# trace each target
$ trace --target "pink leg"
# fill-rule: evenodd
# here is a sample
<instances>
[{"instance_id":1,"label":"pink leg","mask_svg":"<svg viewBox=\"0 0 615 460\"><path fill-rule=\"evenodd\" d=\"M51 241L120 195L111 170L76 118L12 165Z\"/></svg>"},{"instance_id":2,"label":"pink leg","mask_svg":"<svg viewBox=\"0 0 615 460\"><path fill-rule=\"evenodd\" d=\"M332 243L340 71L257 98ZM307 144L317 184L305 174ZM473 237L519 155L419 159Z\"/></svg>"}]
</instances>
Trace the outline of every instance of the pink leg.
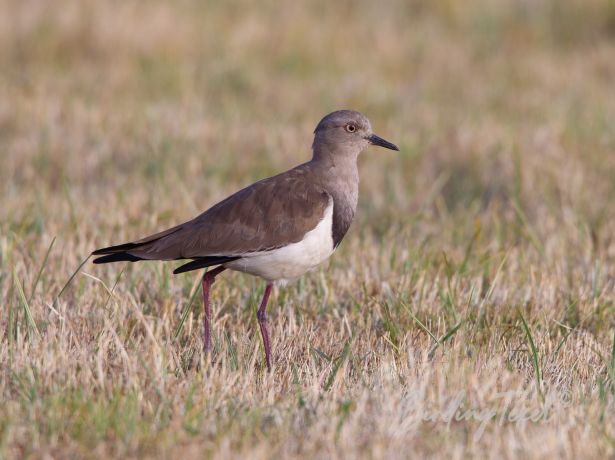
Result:
<instances>
[{"instance_id":1,"label":"pink leg","mask_svg":"<svg viewBox=\"0 0 615 460\"><path fill-rule=\"evenodd\" d=\"M210 290L215 280L216 276L226 269L222 266L219 266L214 269L206 272L203 277L202 282L202 287L204 303L204 317L203 321L204 325L204 329L203 350L205 356L210 352L212 347L211 340L211 322L212 316L210 298Z\"/></svg>"},{"instance_id":2,"label":"pink leg","mask_svg":"<svg viewBox=\"0 0 615 460\"><path fill-rule=\"evenodd\" d=\"M269 298L272 290L273 285L270 281L266 286L265 292L259 308L257 312L257 317L263 341L265 352L266 363L268 371L271 371L271 352L269 335L267 325L267 320L266 309Z\"/></svg>"}]
</instances>

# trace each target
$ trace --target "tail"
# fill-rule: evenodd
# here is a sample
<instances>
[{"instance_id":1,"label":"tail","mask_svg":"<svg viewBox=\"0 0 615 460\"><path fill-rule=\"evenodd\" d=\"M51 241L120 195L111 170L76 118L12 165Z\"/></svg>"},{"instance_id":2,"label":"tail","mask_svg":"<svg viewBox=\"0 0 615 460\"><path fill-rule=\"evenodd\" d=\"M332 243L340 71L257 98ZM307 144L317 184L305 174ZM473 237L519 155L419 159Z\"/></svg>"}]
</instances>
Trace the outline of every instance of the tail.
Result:
<instances>
[{"instance_id":1,"label":"tail","mask_svg":"<svg viewBox=\"0 0 615 460\"><path fill-rule=\"evenodd\" d=\"M102 264L116 262L127 261L134 262L147 259L133 255L129 251L137 249L152 241L129 243L98 249L93 252L92 255L101 256L93 260L93 264ZM203 256L205 257L194 258L189 262L175 269L173 273L177 274L189 271L222 264L241 258L237 256Z\"/></svg>"},{"instance_id":2,"label":"tail","mask_svg":"<svg viewBox=\"0 0 615 460\"><path fill-rule=\"evenodd\" d=\"M100 264L123 261L135 262L144 259L133 255L126 251L129 251L143 245L138 243L127 243L125 244L117 245L98 249L92 252L92 255L101 255L104 257L99 257L93 260L93 264Z\"/></svg>"},{"instance_id":3,"label":"tail","mask_svg":"<svg viewBox=\"0 0 615 460\"><path fill-rule=\"evenodd\" d=\"M141 248L146 245L155 242L180 230L184 225L180 225L149 236L137 241L107 247L98 249L92 252L92 255L97 256L105 256L94 259L92 263L100 264L123 261L135 262L146 259L130 254L130 251Z\"/></svg>"},{"instance_id":4,"label":"tail","mask_svg":"<svg viewBox=\"0 0 615 460\"><path fill-rule=\"evenodd\" d=\"M114 262L126 261L135 262L143 259L139 257L133 255L126 252L118 252L94 259L93 262L95 264L102 264ZM97 254L93 253L95 255Z\"/></svg>"}]
</instances>

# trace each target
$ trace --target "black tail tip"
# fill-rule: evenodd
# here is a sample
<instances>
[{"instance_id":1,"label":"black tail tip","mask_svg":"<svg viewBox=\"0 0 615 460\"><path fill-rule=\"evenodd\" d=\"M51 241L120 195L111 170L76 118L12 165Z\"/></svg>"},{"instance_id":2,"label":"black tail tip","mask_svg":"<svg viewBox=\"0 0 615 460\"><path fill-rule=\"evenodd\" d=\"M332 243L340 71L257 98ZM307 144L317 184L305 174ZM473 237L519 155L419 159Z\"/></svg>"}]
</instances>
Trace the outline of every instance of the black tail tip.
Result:
<instances>
[{"instance_id":1,"label":"black tail tip","mask_svg":"<svg viewBox=\"0 0 615 460\"><path fill-rule=\"evenodd\" d=\"M113 253L115 254L106 255L102 257L99 257L93 260L93 264L102 264L116 262L126 261L135 262L143 259L128 253Z\"/></svg>"}]
</instances>

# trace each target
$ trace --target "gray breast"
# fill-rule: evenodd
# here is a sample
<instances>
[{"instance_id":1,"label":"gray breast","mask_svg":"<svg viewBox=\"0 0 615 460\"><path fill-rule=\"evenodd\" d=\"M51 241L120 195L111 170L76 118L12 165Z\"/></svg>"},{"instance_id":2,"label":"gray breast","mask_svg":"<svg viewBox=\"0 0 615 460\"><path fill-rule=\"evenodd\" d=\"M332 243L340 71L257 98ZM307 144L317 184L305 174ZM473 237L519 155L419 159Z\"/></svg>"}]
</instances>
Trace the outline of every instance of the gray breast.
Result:
<instances>
[{"instance_id":1,"label":"gray breast","mask_svg":"<svg viewBox=\"0 0 615 460\"><path fill-rule=\"evenodd\" d=\"M332 236L335 249L341 242L348 230L352 222L354 215L354 210L348 207L339 205L338 203L334 202L333 220L332 227Z\"/></svg>"},{"instance_id":2,"label":"gray breast","mask_svg":"<svg viewBox=\"0 0 615 460\"><path fill-rule=\"evenodd\" d=\"M332 234L334 249L339 245L350 227L354 216L357 204L356 194L352 193L348 194L332 193L334 206L333 211Z\"/></svg>"},{"instance_id":3,"label":"gray breast","mask_svg":"<svg viewBox=\"0 0 615 460\"><path fill-rule=\"evenodd\" d=\"M349 229L356 211L358 200L358 193L359 179L356 158L344 159L337 159L334 161L325 161L315 162L315 165L318 169L314 175L316 180L320 185L333 199L333 205L332 236L334 248L338 246Z\"/></svg>"}]
</instances>

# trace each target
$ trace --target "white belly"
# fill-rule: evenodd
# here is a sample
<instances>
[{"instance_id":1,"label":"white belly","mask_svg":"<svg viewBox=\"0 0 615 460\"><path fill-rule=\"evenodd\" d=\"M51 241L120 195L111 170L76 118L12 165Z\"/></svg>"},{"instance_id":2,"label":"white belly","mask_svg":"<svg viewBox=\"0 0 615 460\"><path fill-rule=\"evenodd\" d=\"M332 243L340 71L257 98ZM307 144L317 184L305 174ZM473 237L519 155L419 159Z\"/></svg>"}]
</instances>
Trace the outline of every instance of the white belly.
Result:
<instances>
[{"instance_id":1,"label":"white belly","mask_svg":"<svg viewBox=\"0 0 615 460\"><path fill-rule=\"evenodd\" d=\"M334 250L332 234L333 210L333 199L326 209L322 219L315 228L308 232L301 241L273 250L247 254L240 259L224 264L227 268L261 277L269 281L291 281L295 280L308 271L316 267L330 257Z\"/></svg>"}]
</instances>

